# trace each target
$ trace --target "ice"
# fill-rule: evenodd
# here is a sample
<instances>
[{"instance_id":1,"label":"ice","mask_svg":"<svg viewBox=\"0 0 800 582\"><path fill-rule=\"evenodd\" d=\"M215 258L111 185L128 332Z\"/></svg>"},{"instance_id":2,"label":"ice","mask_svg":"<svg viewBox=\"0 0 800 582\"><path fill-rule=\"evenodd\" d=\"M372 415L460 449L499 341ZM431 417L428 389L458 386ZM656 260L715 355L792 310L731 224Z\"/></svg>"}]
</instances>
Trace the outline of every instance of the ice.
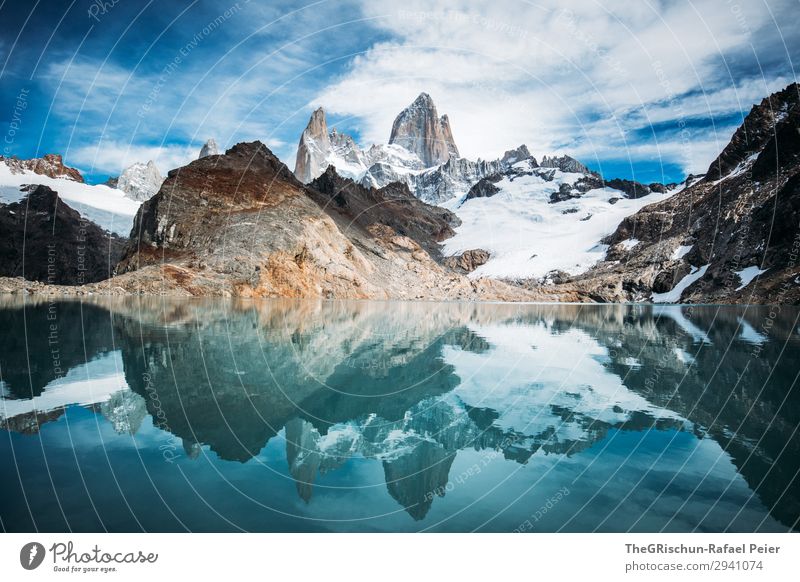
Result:
<instances>
[{"instance_id":1,"label":"ice","mask_svg":"<svg viewBox=\"0 0 800 582\"><path fill-rule=\"evenodd\" d=\"M750 284L754 279L762 274L769 269L760 269L756 266L751 266L736 272L741 281L741 285L735 289L737 291L742 290Z\"/></svg>"},{"instance_id":2,"label":"ice","mask_svg":"<svg viewBox=\"0 0 800 582\"><path fill-rule=\"evenodd\" d=\"M679 302L683 291L695 282L704 276L707 270L710 265L708 264L698 268L693 266L690 273L683 277L675 286L672 290L662 293L654 293L650 296L653 303L675 303Z\"/></svg>"},{"instance_id":3,"label":"ice","mask_svg":"<svg viewBox=\"0 0 800 582\"><path fill-rule=\"evenodd\" d=\"M550 271L561 270L573 275L583 273L606 256L607 246L599 241L614 232L622 220L645 206L666 199L671 193L650 195L637 199L626 199L622 192L609 188L593 189L577 197L562 202L552 203L550 197L563 184L573 184L584 175L550 170L554 172L552 181L545 179L537 172L527 175L506 177L496 184L502 191L490 197L466 200L455 210L463 223L456 229L456 235L443 243L444 255L457 255L467 250L480 248L488 251L491 255L489 261L472 273L471 277L518 278L542 278Z\"/></svg>"},{"instance_id":4,"label":"ice","mask_svg":"<svg viewBox=\"0 0 800 582\"><path fill-rule=\"evenodd\" d=\"M682 258L688 254L692 249L694 245L681 245L672 253L672 260L678 260Z\"/></svg>"}]
</instances>

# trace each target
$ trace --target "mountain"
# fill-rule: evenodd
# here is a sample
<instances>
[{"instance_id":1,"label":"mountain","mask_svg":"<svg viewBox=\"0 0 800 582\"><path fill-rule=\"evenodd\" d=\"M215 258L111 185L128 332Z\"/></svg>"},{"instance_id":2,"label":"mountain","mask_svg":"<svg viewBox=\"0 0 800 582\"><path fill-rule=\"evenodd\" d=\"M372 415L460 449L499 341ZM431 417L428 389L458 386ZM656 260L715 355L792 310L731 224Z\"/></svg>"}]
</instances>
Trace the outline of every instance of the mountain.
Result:
<instances>
[{"instance_id":1,"label":"mountain","mask_svg":"<svg viewBox=\"0 0 800 582\"><path fill-rule=\"evenodd\" d=\"M800 87L795 83L766 98L752 109L717 159L712 162L705 176L688 179L683 188L671 198L643 208L623 221L605 241L609 249L604 261L573 283L599 301L622 301L754 303L798 303L800 299L800 268L797 257L800 246L797 233L800 218Z\"/></svg>"},{"instance_id":2,"label":"mountain","mask_svg":"<svg viewBox=\"0 0 800 582\"><path fill-rule=\"evenodd\" d=\"M458 150L454 142L447 114L439 117L432 99L427 93L421 93L413 103L399 114L394 121L392 126L389 144L397 144L414 153L420 158L426 167L439 166L450 159L459 157Z\"/></svg>"},{"instance_id":3,"label":"mountain","mask_svg":"<svg viewBox=\"0 0 800 582\"><path fill-rule=\"evenodd\" d=\"M529 158L530 154L525 146L509 151L500 159L489 161L474 161L459 157L446 116L439 117L430 95L423 93L412 104L398 115L393 126L389 144L375 144L363 151L349 135L328 128L325 112L321 107L314 111L299 141L294 175L302 182L308 183L322 174L329 165L334 166L340 176L351 178L367 188L382 188L394 182L402 182L420 199L430 204L440 204L465 192L480 179L505 169L514 161Z\"/></svg>"},{"instance_id":4,"label":"mountain","mask_svg":"<svg viewBox=\"0 0 800 582\"><path fill-rule=\"evenodd\" d=\"M202 147L199 154L198 159L209 156L214 155L219 155L219 150L216 141L212 138L208 140Z\"/></svg>"},{"instance_id":5,"label":"mountain","mask_svg":"<svg viewBox=\"0 0 800 582\"><path fill-rule=\"evenodd\" d=\"M46 186L31 186L23 200L8 204L0 204L0 231L4 234L0 241L0 276L17 277L54 284L79 285L107 279L121 256L124 243L120 238L110 234L86 219L60 199L57 193Z\"/></svg>"},{"instance_id":6,"label":"mountain","mask_svg":"<svg viewBox=\"0 0 800 582\"><path fill-rule=\"evenodd\" d=\"M11 174L24 174L26 171L52 178L65 178L82 184L84 180L79 170L64 165L61 154L47 154L41 158L35 158L22 160L17 158L9 158L0 156L0 163L5 164L10 170Z\"/></svg>"},{"instance_id":7,"label":"mountain","mask_svg":"<svg viewBox=\"0 0 800 582\"><path fill-rule=\"evenodd\" d=\"M428 207L402 187L373 192L330 173L316 186L305 186L260 142L238 144L219 157L199 159L169 174L160 191L142 205L136 217L129 246L110 285L149 292L207 295L355 298L523 298L529 293L497 281L471 281L438 264L425 247L433 249L431 241L448 235L453 217L445 210Z\"/></svg>"},{"instance_id":8,"label":"mountain","mask_svg":"<svg viewBox=\"0 0 800 582\"><path fill-rule=\"evenodd\" d=\"M159 190L155 166L139 164L119 180L118 187L156 193L140 207L131 231L132 240L112 282L119 290L200 295L437 299L532 298L592 301L715 302L783 303L800 301L797 230L800 219L800 100L796 83L756 104L704 176L690 176L681 184L645 184L626 179L607 179L569 155L546 155L537 161L524 144L496 159L472 161L458 156L446 117L439 117L431 98L424 93L396 118L390 143L361 149L350 136L328 127L324 109L314 110L299 143L293 174L260 142L239 144L221 155L203 157L170 174ZM83 184L65 176L52 157L46 166L35 160L0 163L0 197L8 203L20 200L31 183L45 183L83 215L119 232L119 190ZM447 147L425 149L431 135ZM55 178L33 172L38 167L59 176ZM430 160L446 160L428 168Z\"/></svg>"},{"instance_id":9,"label":"mountain","mask_svg":"<svg viewBox=\"0 0 800 582\"><path fill-rule=\"evenodd\" d=\"M66 202L84 218L93 222L103 229L125 236L130 232L134 216L140 204L127 197L125 192L108 185L92 185L84 183L83 179L78 170L64 166L59 155L49 155L39 159L21 160L14 158L4 158L0 164L0 203L14 203L23 199L29 191L31 186L44 185L58 193L60 199Z\"/></svg>"},{"instance_id":10,"label":"mountain","mask_svg":"<svg viewBox=\"0 0 800 582\"><path fill-rule=\"evenodd\" d=\"M406 181L406 175L425 169L422 161L413 153L398 145L374 145L364 152L349 135L339 132L335 128L329 132L325 111L320 107L312 113L308 124L299 141L294 173L301 182L308 183L322 174L330 164L334 166L340 175L360 181L365 186L378 188L395 181Z\"/></svg>"},{"instance_id":11,"label":"mountain","mask_svg":"<svg viewBox=\"0 0 800 582\"><path fill-rule=\"evenodd\" d=\"M327 166L326 162L331 154L331 144L324 110L320 107L313 112L307 126L301 136L296 157L294 175L303 183L309 182L324 172Z\"/></svg>"},{"instance_id":12,"label":"mountain","mask_svg":"<svg viewBox=\"0 0 800 582\"><path fill-rule=\"evenodd\" d=\"M136 162L124 170L118 178L116 187L125 193L127 197L138 202L142 202L153 196L159 189L164 180L154 162L149 160L147 163Z\"/></svg>"},{"instance_id":13,"label":"mountain","mask_svg":"<svg viewBox=\"0 0 800 582\"><path fill-rule=\"evenodd\" d=\"M588 175L593 173L588 168L577 160L567 155L563 155L561 156L551 156L553 157L544 156L541 161L540 166L547 168L556 168L565 173L579 173Z\"/></svg>"},{"instance_id":14,"label":"mountain","mask_svg":"<svg viewBox=\"0 0 800 582\"><path fill-rule=\"evenodd\" d=\"M669 198L671 191L653 192L646 186L632 181L628 192L615 188L572 158L544 158L549 165L543 168L532 156L515 162L479 180L465 193L444 203L444 207L453 210L461 221L453 237L443 242L443 253L462 268L468 263L476 266L469 276L496 278L517 281L531 280L540 283L566 279L583 273L605 258L608 246L602 242L627 217L648 204ZM522 156L511 153L505 159L516 160ZM473 257L480 258L477 266Z\"/></svg>"},{"instance_id":15,"label":"mountain","mask_svg":"<svg viewBox=\"0 0 800 582\"><path fill-rule=\"evenodd\" d=\"M400 235L409 237L419 244L433 257L441 257L440 242L454 235L453 227L461 224L455 214L446 209L428 205L416 198L404 183L398 182L392 183L380 189L368 188L351 180L339 176L333 166L329 166L325 173L311 183L310 195L330 214L335 213L344 218L348 224L356 223L366 228L376 225L388 226Z\"/></svg>"}]
</instances>

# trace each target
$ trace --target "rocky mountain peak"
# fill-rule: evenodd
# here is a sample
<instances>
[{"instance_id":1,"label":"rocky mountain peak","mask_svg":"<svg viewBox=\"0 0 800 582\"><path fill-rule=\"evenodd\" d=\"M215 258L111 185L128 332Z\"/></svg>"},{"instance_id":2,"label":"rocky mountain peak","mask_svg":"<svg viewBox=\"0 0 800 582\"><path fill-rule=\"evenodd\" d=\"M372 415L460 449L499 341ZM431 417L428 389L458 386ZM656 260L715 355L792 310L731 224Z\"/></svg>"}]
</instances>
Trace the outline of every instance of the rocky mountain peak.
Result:
<instances>
[{"instance_id":1,"label":"rocky mountain peak","mask_svg":"<svg viewBox=\"0 0 800 582\"><path fill-rule=\"evenodd\" d=\"M242 142L235 145L224 153L231 163L241 172L258 171L267 170L272 174L289 181L296 185L296 182L292 173L266 145L260 141L257 140L252 142Z\"/></svg>"},{"instance_id":2,"label":"rocky mountain peak","mask_svg":"<svg viewBox=\"0 0 800 582\"><path fill-rule=\"evenodd\" d=\"M447 115L439 116L435 105L431 97L426 93L421 93L414 102L400 113L395 120L392 127L389 143L399 145L418 155L427 168L440 165L452 157L459 158L459 153L455 144Z\"/></svg>"},{"instance_id":3,"label":"rocky mountain peak","mask_svg":"<svg viewBox=\"0 0 800 582\"><path fill-rule=\"evenodd\" d=\"M117 188L125 192L128 198L138 201L143 201L147 200L157 193L163 183L164 179L153 161L149 161L146 163L137 162L125 169L121 174L117 180Z\"/></svg>"},{"instance_id":4,"label":"rocky mountain peak","mask_svg":"<svg viewBox=\"0 0 800 582\"><path fill-rule=\"evenodd\" d=\"M15 157L7 158L0 156L0 163L5 163L10 169L12 173L17 174L29 171L53 178L66 178L83 184L84 180L81 174L77 169L64 165L61 154L45 154L42 158L20 159Z\"/></svg>"},{"instance_id":5,"label":"rocky mountain peak","mask_svg":"<svg viewBox=\"0 0 800 582\"><path fill-rule=\"evenodd\" d=\"M532 159L533 157L530 153L526 145L523 144L516 148L506 151L501 159L501 163L508 165L513 165L513 164L526 159Z\"/></svg>"},{"instance_id":6,"label":"rocky mountain peak","mask_svg":"<svg viewBox=\"0 0 800 582\"><path fill-rule=\"evenodd\" d=\"M219 155L219 151L218 146L215 139L211 138L202 146L198 159L209 156L214 155Z\"/></svg>"},{"instance_id":7,"label":"rocky mountain peak","mask_svg":"<svg viewBox=\"0 0 800 582\"><path fill-rule=\"evenodd\" d=\"M734 171L736 167L744 163L752 156L759 155L776 132L776 127L786 120L792 113L797 111L800 100L800 86L795 82L782 90L764 98L760 104L754 105L742 124L735 132L729 143L711 164L706 174L705 180L718 180Z\"/></svg>"},{"instance_id":8,"label":"rocky mountain peak","mask_svg":"<svg viewBox=\"0 0 800 582\"><path fill-rule=\"evenodd\" d=\"M553 157L544 156L540 164L541 167L557 168L563 172L572 173L576 173L591 174L592 172L582 163L568 155L564 155L560 156L551 156Z\"/></svg>"},{"instance_id":9,"label":"rocky mountain peak","mask_svg":"<svg viewBox=\"0 0 800 582\"><path fill-rule=\"evenodd\" d=\"M318 176L324 171L326 164L324 162L332 148L324 109L320 106L312 114L306 127L301 136L298 146L294 175L301 181L306 183Z\"/></svg>"}]
</instances>

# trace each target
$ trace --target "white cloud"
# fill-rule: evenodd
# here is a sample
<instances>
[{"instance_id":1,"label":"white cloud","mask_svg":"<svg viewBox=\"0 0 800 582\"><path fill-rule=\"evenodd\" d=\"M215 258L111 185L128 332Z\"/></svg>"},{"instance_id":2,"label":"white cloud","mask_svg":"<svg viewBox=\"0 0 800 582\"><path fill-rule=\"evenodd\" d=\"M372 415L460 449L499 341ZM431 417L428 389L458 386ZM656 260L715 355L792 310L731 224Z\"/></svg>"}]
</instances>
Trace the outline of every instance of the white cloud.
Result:
<instances>
[{"instance_id":1,"label":"white cloud","mask_svg":"<svg viewBox=\"0 0 800 582\"><path fill-rule=\"evenodd\" d=\"M160 146L134 145L111 141L104 141L96 144L88 145L69 150L65 155L66 164L77 167L86 173L106 173L117 176L121 171L134 163L139 162L153 161L165 177L168 171L182 166L197 158L201 146L168 145Z\"/></svg>"},{"instance_id":2,"label":"white cloud","mask_svg":"<svg viewBox=\"0 0 800 582\"><path fill-rule=\"evenodd\" d=\"M314 98L308 107L322 105L333 114L353 116L363 142L386 142L394 116L423 90L431 94L441 113L448 113L461 154L470 157L493 157L523 142L534 151L545 152L567 148L576 153L602 159L633 157L644 160L661 152L661 161L679 164L688 171L703 171L730 137L730 127L693 130L690 150L678 131L663 133L649 143L631 137L631 132L653 124L719 116L749 110L750 105L792 80L788 75L760 80L738 78L727 69L732 55L748 47L755 32L772 25L770 13L762 3L740 3L735 6L708 0L690 2L568 1L525 2L518 0L500 0L492 3L446 0L433 5L422 0L405 0L401 6L389 0L365 0L362 11L393 38L375 45L353 59L348 71ZM771 5L773 13L792 9L791 2Z\"/></svg>"}]
</instances>

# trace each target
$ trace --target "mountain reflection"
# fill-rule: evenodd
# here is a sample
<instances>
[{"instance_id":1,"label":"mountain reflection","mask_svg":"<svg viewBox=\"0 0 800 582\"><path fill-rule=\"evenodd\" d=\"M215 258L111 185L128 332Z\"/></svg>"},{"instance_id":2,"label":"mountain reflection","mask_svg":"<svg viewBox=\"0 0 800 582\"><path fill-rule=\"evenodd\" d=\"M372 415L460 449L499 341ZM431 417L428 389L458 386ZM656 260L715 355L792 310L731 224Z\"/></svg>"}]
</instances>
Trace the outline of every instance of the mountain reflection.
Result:
<instances>
[{"instance_id":1,"label":"mountain reflection","mask_svg":"<svg viewBox=\"0 0 800 582\"><path fill-rule=\"evenodd\" d=\"M800 422L800 402L794 388L798 350L795 311L770 319L769 308L453 304L271 301L265 302L98 298L86 303L66 302L55 304L9 301L0 307L0 324L5 329L25 329L28 333L0 335L0 360L4 408L0 406L0 424L9 430L29 434L60 417L69 405L82 405L102 415L118 434L135 434L148 416L154 426L181 439L187 458L198 458L206 447L222 460L245 464L261 452L272 438L285 438L286 460L300 499L312 504L318 476L339 470L356 457L381 462L388 494L415 520L422 520L452 485L454 460L461 450L487 451L510 463L527 464L537 455L576 456L607 437L611 431L680 431L716 441L775 519L792 529L800 515L797 475L800 465L796 428ZM58 367L54 365L52 322L57 322Z\"/></svg>"}]
</instances>

